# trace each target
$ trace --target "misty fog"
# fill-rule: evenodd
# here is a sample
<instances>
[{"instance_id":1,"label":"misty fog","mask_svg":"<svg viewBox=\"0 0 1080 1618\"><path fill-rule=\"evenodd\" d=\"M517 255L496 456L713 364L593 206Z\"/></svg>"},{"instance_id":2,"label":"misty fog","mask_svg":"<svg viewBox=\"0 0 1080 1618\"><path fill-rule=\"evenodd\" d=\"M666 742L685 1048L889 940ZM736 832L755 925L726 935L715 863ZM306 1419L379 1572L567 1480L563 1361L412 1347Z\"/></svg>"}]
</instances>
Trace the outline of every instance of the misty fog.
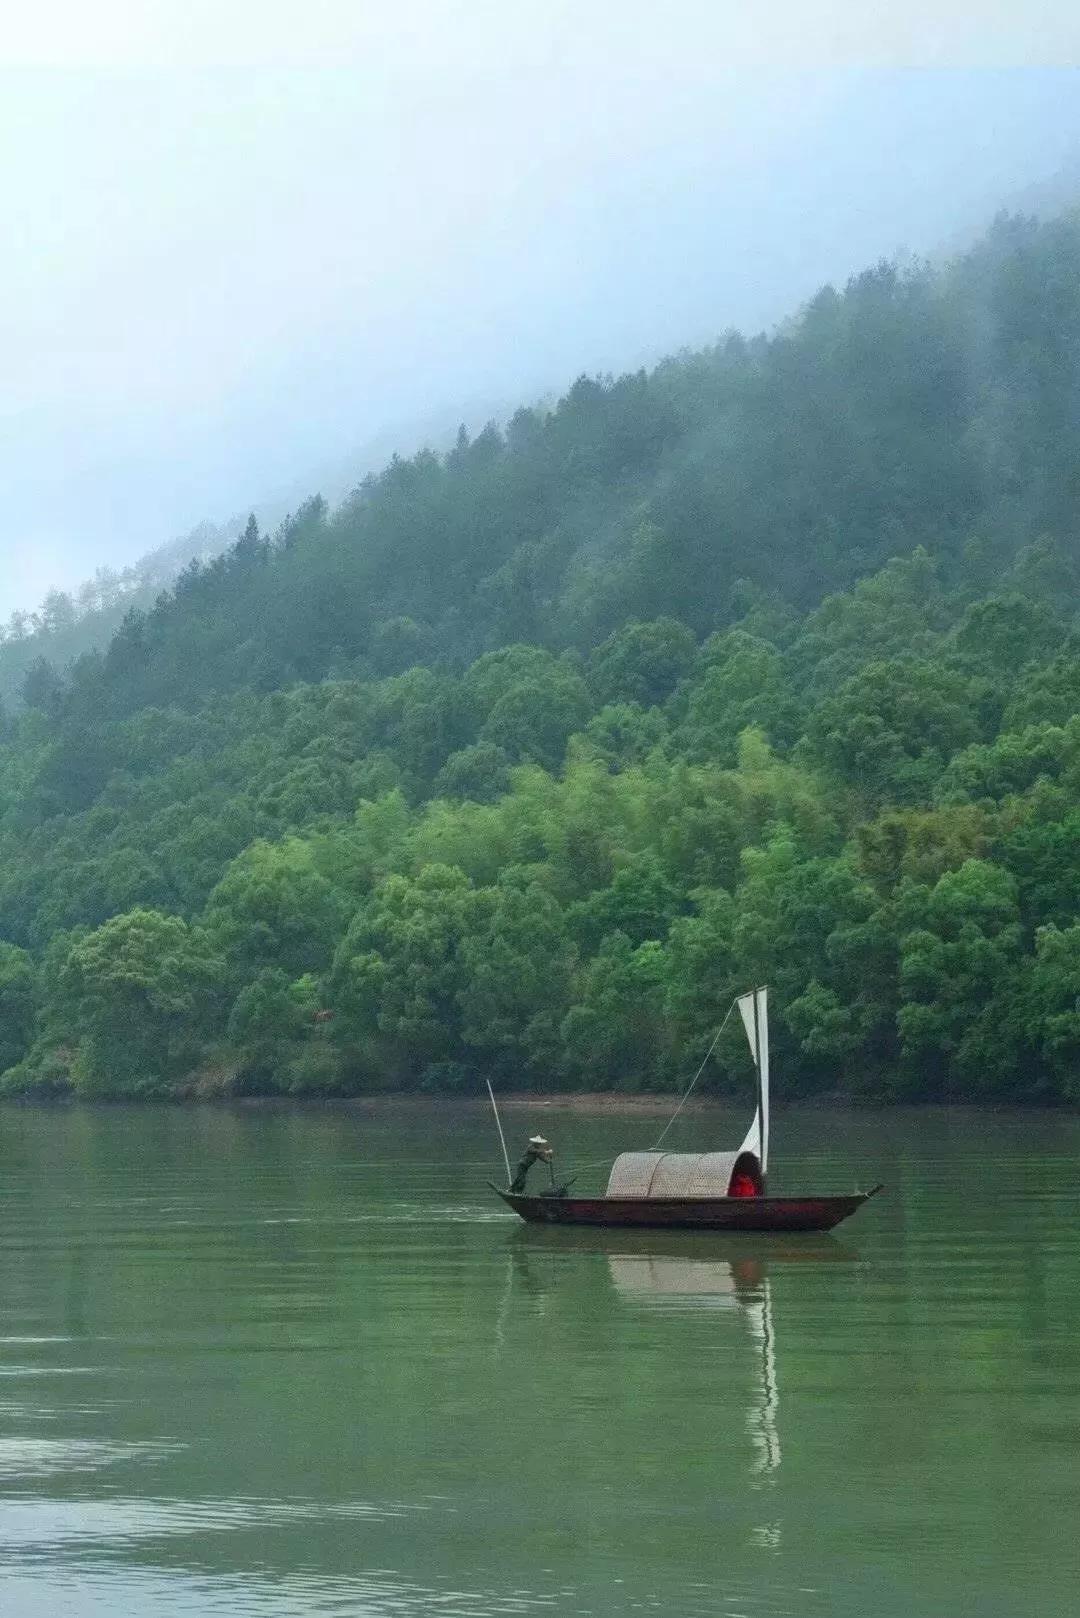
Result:
<instances>
[{"instance_id":1,"label":"misty fog","mask_svg":"<svg viewBox=\"0 0 1080 1618\"><path fill-rule=\"evenodd\" d=\"M0 139L10 246L0 260L0 304L7 375L0 467L5 497L0 611L33 604L50 585L71 585L103 563L121 565L202 520L286 505L318 487L333 499L368 462L564 386L578 372L621 371L734 326L753 330L779 320L818 286L881 256L945 251L1006 203L1067 195L1080 136L1076 72L1065 69L776 69L731 65L709 4L635 15L634 40L618 32L625 9L608 5L609 51L595 27L583 41L564 7L491 10L463 43L442 6L414 52L392 27L345 67L11 68L0 75Z\"/></svg>"}]
</instances>

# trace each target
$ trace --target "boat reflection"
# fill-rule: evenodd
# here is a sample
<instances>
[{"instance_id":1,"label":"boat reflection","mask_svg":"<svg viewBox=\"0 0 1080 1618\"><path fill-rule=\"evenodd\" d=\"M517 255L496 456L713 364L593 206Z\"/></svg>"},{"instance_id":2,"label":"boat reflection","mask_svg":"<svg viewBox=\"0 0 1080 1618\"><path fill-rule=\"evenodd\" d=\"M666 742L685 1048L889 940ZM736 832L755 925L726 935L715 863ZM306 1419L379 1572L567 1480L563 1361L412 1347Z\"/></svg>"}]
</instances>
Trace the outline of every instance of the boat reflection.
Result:
<instances>
[{"instance_id":1,"label":"boat reflection","mask_svg":"<svg viewBox=\"0 0 1080 1618\"><path fill-rule=\"evenodd\" d=\"M746 1323L760 1362L754 1401L747 1412L747 1427L754 1453L753 1472L764 1478L776 1472L783 1460L778 1422L780 1395L770 1269L795 1264L855 1263L856 1254L829 1235L813 1240L763 1236L753 1240L657 1231L525 1225L514 1236L515 1263L531 1291L543 1291L555 1283L559 1257L588 1254L605 1257L608 1276L617 1294L631 1301L668 1308L676 1298L692 1309L731 1310ZM538 1271L548 1271L543 1281Z\"/></svg>"},{"instance_id":2,"label":"boat reflection","mask_svg":"<svg viewBox=\"0 0 1080 1618\"><path fill-rule=\"evenodd\" d=\"M708 1279L725 1270L734 1280L742 1276L749 1284L764 1275L767 1267L795 1264L856 1263L857 1254L833 1235L700 1232L661 1229L544 1225L515 1226L510 1239L515 1254L602 1254L611 1261L624 1258L647 1267L638 1272L642 1281L648 1273L673 1279L681 1275L688 1293L695 1293L700 1285L709 1294L715 1289ZM641 1290L660 1290L644 1284Z\"/></svg>"}]
</instances>

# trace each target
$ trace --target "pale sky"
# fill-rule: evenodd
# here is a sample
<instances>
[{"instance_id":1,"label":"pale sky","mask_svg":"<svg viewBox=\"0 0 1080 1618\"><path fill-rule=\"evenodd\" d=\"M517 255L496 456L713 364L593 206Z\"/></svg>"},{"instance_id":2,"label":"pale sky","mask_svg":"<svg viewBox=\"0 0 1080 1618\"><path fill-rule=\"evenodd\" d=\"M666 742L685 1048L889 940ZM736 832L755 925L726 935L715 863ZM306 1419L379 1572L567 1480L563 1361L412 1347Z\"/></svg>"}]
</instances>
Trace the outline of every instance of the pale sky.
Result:
<instances>
[{"instance_id":1,"label":"pale sky","mask_svg":"<svg viewBox=\"0 0 1080 1618\"><path fill-rule=\"evenodd\" d=\"M885 254L936 251L985 222L997 206L1080 164L1080 6L1043 3L852 5L804 0L753 7L719 0L503 0L274 4L100 0L93 6L45 2L6 24L0 59L0 153L5 241L0 260L0 341L6 385L0 398L0 611L33 604L50 584L72 585L102 562L120 565L196 523L340 483L366 443L412 449L420 436L563 386L581 371L620 370L736 326L755 329L779 319L820 285Z\"/></svg>"}]
</instances>

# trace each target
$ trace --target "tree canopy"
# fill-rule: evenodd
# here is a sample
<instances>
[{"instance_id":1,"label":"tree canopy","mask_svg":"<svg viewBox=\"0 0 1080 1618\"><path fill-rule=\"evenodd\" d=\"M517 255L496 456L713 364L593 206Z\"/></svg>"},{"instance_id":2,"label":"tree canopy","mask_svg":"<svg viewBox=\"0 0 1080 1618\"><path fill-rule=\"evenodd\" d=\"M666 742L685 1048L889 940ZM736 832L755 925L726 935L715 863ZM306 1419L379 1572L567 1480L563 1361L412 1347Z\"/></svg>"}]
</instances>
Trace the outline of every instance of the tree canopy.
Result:
<instances>
[{"instance_id":1,"label":"tree canopy","mask_svg":"<svg viewBox=\"0 0 1080 1618\"><path fill-rule=\"evenodd\" d=\"M8 632L9 700L0 731L0 1085L9 1093L135 1096L462 1087L485 1073L532 1088L668 1088L696 1066L735 991L768 980L784 1093L842 1092L882 1098L1077 1099L1080 1065L1080 220L1001 219L975 248L945 268L878 266L819 296L773 336L723 340L628 377L579 379L556 404L388 465L333 512L315 497L271 535L250 522L230 551L195 558L158 600L141 599L94 644L90 615L57 598ZM720 1089L744 1081L723 1043L705 1081Z\"/></svg>"}]
</instances>

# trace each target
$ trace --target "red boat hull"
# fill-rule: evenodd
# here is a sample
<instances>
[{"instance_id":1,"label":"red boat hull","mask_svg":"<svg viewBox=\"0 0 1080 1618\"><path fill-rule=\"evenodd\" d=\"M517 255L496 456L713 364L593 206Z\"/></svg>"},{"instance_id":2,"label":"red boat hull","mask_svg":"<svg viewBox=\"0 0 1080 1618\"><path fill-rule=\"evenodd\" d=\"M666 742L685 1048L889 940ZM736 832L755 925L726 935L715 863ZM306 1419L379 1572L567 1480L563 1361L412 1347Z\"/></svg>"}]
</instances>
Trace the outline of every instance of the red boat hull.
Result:
<instances>
[{"instance_id":1,"label":"red boat hull","mask_svg":"<svg viewBox=\"0 0 1080 1618\"><path fill-rule=\"evenodd\" d=\"M587 1198L516 1195L493 1187L510 1208L526 1222L548 1224L760 1232L818 1232L832 1229L883 1188L878 1185L868 1192L842 1196L723 1198Z\"/></svg>"}]
</instances>

